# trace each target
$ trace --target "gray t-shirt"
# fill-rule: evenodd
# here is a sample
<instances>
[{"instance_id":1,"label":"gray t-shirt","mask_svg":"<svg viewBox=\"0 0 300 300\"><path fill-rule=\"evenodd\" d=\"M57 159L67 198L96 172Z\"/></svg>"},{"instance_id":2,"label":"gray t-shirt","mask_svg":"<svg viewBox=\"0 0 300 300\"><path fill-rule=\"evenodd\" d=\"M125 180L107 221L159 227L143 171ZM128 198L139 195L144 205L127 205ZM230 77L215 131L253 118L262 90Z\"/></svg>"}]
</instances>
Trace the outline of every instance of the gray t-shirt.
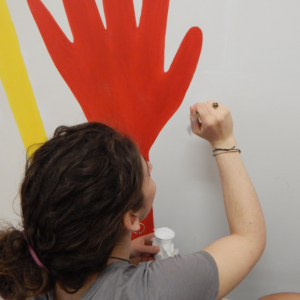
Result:
<instances>
[{"instance_id":1,"label":"gray t-shirt","mask_svg":"<svg viewBox=\"0 0 300 300\"><path fill-rule=\"evenodd\" d=\"M201 251L196 253L187 255L180 255L170 258L158 261L141 263L137 266L128 263L123 261L117 261L109 264L105 270L97 279L89 289L79 300L180 300L190 300L195 299L200 300L215 300L218 293L219 282L217 265L211 255L205 251ZM53 300L53 293L49 293L45 296L41 296L36 299L40 300Z\"/></svg>"}]
</instances>

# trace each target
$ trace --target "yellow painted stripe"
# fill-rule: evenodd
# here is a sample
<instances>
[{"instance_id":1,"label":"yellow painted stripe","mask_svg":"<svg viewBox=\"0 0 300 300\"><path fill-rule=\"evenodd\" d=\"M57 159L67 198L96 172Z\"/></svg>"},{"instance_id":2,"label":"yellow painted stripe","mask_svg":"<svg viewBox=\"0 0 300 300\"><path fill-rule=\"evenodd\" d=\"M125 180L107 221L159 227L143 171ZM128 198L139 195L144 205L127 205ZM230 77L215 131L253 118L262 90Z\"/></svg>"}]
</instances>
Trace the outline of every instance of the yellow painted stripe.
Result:
<instances>
[{"instance_id":1,"label":"yellow painted stripe","mask_svg":"<svg viewBox=\"0 0 300 300\"><path fill-rule=\"evenodd\" d=\"M38 146L30 147L31 145L39 143L45 142L47 138L34 95L20 48L17 35L14 27L6 1L7 0L0 0L0 77L16 122L22 139L29 156L38 148Z\"/></svg>"}]
</instances>

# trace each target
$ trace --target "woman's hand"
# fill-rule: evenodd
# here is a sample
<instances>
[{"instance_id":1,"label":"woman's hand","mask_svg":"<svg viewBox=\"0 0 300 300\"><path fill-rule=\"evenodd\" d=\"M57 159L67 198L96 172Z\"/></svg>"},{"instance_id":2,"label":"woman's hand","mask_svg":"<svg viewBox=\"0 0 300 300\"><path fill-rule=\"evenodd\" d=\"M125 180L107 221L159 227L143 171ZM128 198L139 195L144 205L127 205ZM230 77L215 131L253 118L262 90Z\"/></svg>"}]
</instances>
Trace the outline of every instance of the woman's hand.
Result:
<instances>
[{"instance_id":1,"label":"woman's hand","mask_svg":"<svg viewBox=\"0 0 300 300\"><path fill-rule=\"evenodd\" d=\"M143 236L131 241L131 245L130 260L131 263L137 265L141 262L150 261L154 261L155 260L153 256L153 255L158 253L160 251L160 247L156 246L152 246L151 238L155 237L154 236L154 233L153 233Z\"/></svg>"},{"instance_id":2,"label":"woman's hand","mask_svg":"<svg viewBox=\"0 0 300 300\"><path fill-rule=\"evenodd\" d=\"M213 148L231 147L235 145L235 141L233 133L233 123L231 115L229 110L225 106L218 102L218 108L213 108L214 101L210 100L205 103L198 103L191 107L190 108L190 116L191 126L193 133L208 141ZM201 122L198 122L200 118Z\"/></svg>"}]
</instances>

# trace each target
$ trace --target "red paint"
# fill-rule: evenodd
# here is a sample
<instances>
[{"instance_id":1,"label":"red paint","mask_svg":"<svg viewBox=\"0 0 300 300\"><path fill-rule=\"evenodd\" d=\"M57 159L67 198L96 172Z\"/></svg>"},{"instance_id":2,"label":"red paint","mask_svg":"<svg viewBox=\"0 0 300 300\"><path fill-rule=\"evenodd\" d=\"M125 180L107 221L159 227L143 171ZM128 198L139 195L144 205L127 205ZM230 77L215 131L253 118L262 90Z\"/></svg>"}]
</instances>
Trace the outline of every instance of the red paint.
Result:
<instances>
[{"instance_id":1,"label":"red paint","mask_svg":"<svg viewBox=\"0 0 300 300\"><path fill-rule=\"evenodd\" d=\"M99 121L130 135L137 143L143 156L149 160L149 150L163 127L180 106L195 72L202 46L202 33L198 27L191 28L186 35L168 71L164 73L164 62L165 40L169 0L144 0L139 27L136 26L135 14L132 0L103 0L107 29L104 28L95 0L63 0L64 5L74 40L73 44L69 41L46 8L40 0L27 0L32 13L47 48L55 65L80 104L88 121ZM152 212L145 222L146 228L145 233L152 232L153 226Z\"/></svg>"}]
</instances>

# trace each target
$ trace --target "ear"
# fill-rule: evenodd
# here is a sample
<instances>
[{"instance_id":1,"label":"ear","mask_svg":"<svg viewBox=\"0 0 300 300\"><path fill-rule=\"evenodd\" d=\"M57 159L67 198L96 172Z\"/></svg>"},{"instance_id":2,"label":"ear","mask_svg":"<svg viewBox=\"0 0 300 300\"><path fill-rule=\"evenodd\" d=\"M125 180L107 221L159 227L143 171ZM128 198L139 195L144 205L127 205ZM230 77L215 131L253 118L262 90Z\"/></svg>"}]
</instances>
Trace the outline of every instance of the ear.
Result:
<instances>
[{"instance_id":1,"label":"ear","mask_svg":"<svg viewBox=\"0 0 300 300\"><path fill-rule=\"evenodd\" d=\"M126 229L130 231L137 231L140 229L140 225L139 212L134 212L131 210L124 215L123 220L123 224Z\"/></svg>"}]
</instances>

